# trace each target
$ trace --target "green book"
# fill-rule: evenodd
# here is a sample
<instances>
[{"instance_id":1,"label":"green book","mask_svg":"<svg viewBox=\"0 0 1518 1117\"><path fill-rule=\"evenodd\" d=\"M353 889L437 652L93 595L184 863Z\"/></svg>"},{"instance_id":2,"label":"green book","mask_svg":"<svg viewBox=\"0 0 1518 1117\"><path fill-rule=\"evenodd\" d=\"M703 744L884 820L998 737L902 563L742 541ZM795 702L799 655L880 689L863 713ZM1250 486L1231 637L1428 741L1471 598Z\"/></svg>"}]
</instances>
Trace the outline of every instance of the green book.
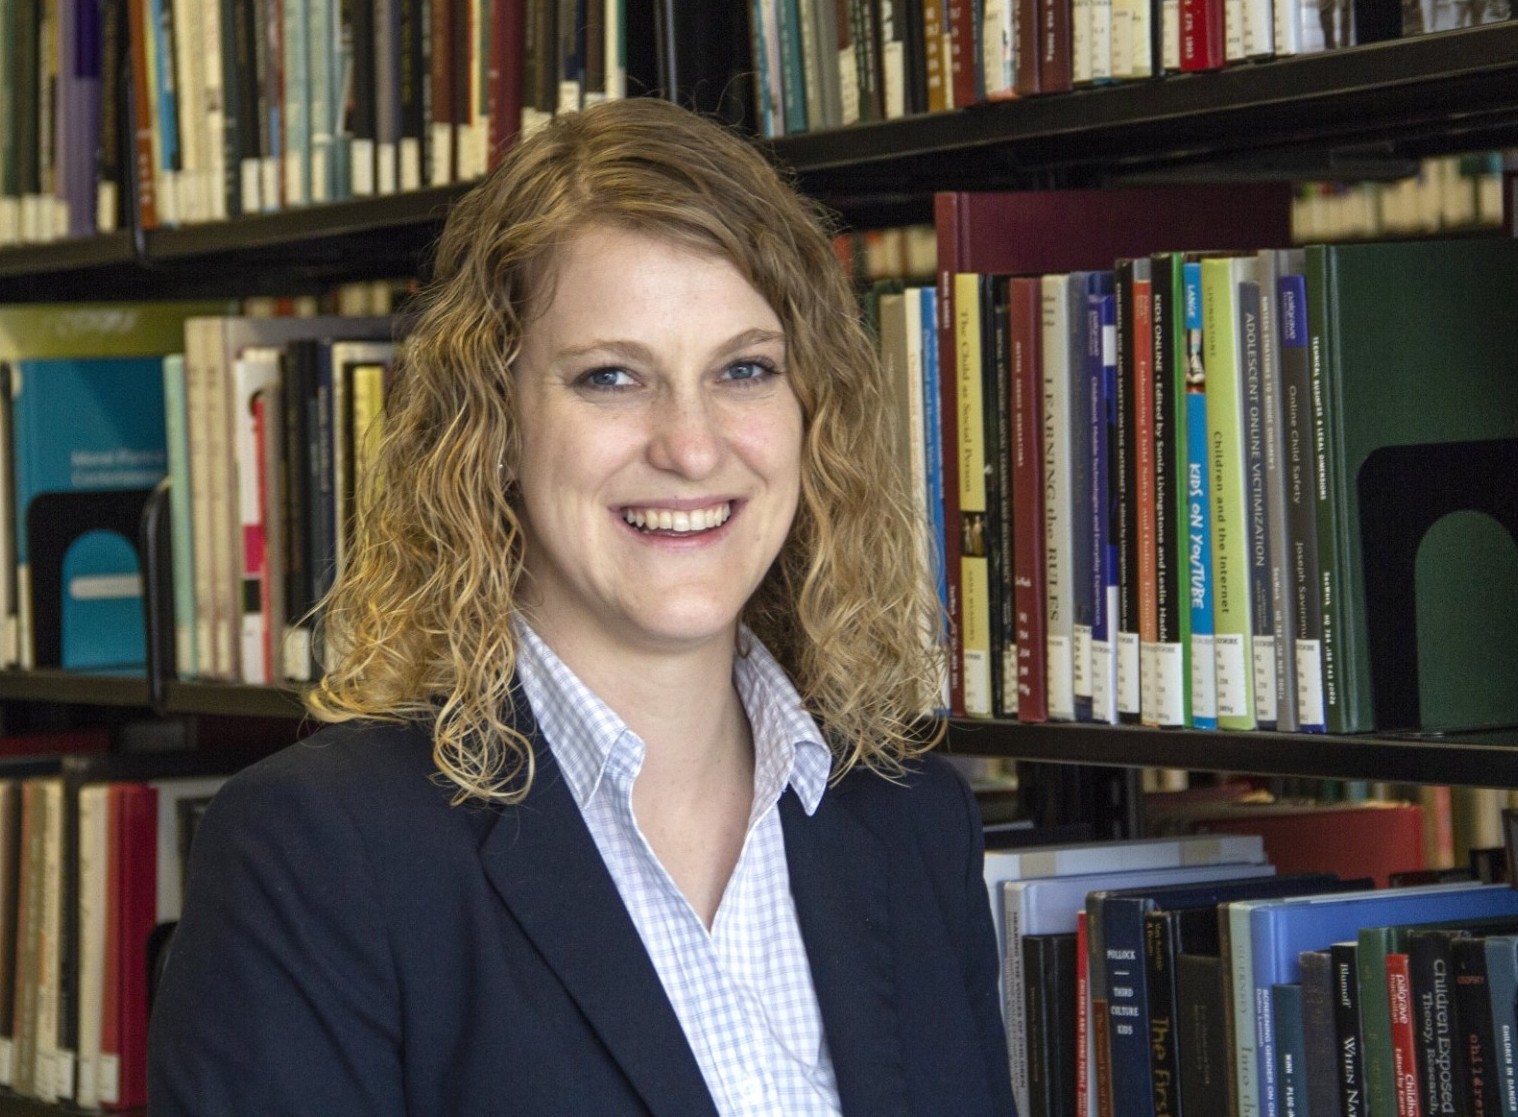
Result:
<instances>
[{"instance_id":1,"label":"green book","mask_svg":"<svg viewBox=\"0 0 1518 1117\"><path fill-rule=\"evenodd\" d=\"M1218 727L1245 731L1256 727L1252 647L1252 616L1248 520L1241 320L1239 310L1239 283L1257 281L1258 265L1255 257L1221 257L1202 260L1203 333L1207 374L1207 460L1211 510L1213 591Z\"/></svg>"},{"instance_id":2,"label":"green book","mask_svg":"<svg viewBox=\"0 0 1518 1117\"><path fill-rule=\"evenodd\" d=\"M1518 724L1518 657L1512 652L1512 633L1518 630L1518 547L1500 521L1514 522L1514 475L1518 467L1518 240L1491 239L1309 247L1307 251L1309 322L1320 473L1318 515L1324 621L1324 686L1329 731L1340 733L1412 727L1449 729Z\"/></svg>"},{"instance_id":3,"label":"green book","mask_svg":"<svg viewBox=\"0 0 1518 1117\"><path fill-rule=\"evenodd\" d=\"M1191 726L1191 631L1186 568L1187 555L1186 482L1187 470L1185 380L1186 375L1183 255L1179 253L1162 253L1151 258L1151 304L1153 343L1153 383L1155 436L1157 631L1151 666L1156 709L1153 722L1166 727Z\"/></svg>"}]
</instances>

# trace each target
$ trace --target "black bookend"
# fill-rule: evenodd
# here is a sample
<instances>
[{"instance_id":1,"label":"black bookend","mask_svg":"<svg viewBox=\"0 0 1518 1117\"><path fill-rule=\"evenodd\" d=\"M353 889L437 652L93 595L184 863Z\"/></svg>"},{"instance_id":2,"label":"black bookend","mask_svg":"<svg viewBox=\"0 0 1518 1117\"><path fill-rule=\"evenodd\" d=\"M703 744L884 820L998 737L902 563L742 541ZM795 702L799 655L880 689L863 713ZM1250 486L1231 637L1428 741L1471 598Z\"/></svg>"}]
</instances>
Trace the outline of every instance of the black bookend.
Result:
<instances>
[{"instance_id":1,"label":"black bookend","mask_svg":"<svg viewBox=\"0 0 1518 1117\"><path fill-rule=\"evenodd\" d=\"M165 712L167 683L177 676L175 641L173 577L170 501L171 478L165 477L143 504L139 524L138 549L142 558L146 664L152 707L161 715Z\"/></svg>"},{"instance_id":2,"label":"black bookend","mask_svg":"<svg viewBox=\"0 0 1518 1117\"><path fill-rule=\"evenodd\" d=\"M1423 727L1419 682L1416 570L1420 545L1431 528L1449 513L1473 511L1486 514L1503 527L1518 547L1518 486L1511 482L1518 474L1518 439L1381 447L1366 458L1358 478L1362 562L1375 726L1379 730Z\"/></svg>"},{"instance_id":3,"label":"black bookend","mask_svg":"<svg viewBox=\"0 0 1518 1117\"><path fill-rule=\"evenodd\" d=\"M40 668L61 668L63 661L63 571L65 557L74 543L87 533L100 530L116 533L132 543L138 554L139 568L146 569L138 529L143 510L154 489L131 489L39 494L27 508L28 562L30 573L35 664Z\"/></svg>"}]
</instances>

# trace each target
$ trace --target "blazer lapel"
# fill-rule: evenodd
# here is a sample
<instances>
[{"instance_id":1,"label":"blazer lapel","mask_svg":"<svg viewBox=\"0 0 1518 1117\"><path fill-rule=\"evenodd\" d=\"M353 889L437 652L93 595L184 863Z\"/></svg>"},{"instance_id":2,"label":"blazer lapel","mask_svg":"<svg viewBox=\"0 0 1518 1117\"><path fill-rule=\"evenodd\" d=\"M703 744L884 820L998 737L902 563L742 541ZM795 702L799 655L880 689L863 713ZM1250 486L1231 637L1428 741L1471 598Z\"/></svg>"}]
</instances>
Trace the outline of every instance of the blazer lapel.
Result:
<instances>
[{"instance_id":1,"label":"blazer lapel","mask_svg":"<svg viewBox=\"0 0 1518 1117\"><path fill-rule=\"evenodd\" d=\"M846 1117L907 1117L910 1107L899 1023L893 944L889 922L889 868L883 844L849 811L846 783L830 788L813 816L808 817L793 791L787 790L780 803L791 886Z\"/></svg>"},{"instance_id":2,"label":"blazer lapel","mask_svg":"<svg viewBox=\"0 0 1518 1117\"><path fill-rule=\"evenodd\" d=\"M533 737L538 769L531 792L521 805L503 810L480 847L484 871L526 933L556 973L652 1113L670 1117L717 1116L705 1082L655 970L567 786L533 726L522 727Z\"/></svg>"}]
</instances>

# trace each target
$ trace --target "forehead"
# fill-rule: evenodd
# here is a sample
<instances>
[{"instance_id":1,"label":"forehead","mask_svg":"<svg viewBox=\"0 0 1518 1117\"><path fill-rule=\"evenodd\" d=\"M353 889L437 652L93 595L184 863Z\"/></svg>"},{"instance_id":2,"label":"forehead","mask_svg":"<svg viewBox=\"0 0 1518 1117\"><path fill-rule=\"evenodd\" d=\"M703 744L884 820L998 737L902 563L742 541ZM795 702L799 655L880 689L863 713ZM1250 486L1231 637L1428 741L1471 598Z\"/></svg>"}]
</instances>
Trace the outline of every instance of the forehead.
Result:
<instances>
[{"instance_id":1,"label":"forehead","mask_svg":"<svg viewBox=\"0 0 1518 1117\"><path fill-rule=\"evenodd\" d=\"M526 283L531 308L524 321L527 332L555 332L568 327L649 327L675 319L690 327L700 326L706 317L748 319L747 324L780 330L780 321L770 303L726 255L677 237L600 224L580 229L547 251Z\"/></svg>"}]
</instances>

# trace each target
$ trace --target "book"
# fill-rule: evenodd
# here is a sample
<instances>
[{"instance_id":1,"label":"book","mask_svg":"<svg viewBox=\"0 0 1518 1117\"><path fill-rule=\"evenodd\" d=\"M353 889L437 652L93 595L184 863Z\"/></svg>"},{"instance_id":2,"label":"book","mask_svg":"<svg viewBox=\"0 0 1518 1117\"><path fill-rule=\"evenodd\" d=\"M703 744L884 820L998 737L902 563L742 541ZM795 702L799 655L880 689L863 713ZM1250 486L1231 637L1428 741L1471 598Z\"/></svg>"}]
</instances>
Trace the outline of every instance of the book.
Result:
<instances>
[{"instance_id":1,"label":"book","mask_svg":"<svg viewBox=\"0 0 1518 1117\"><path fill-rule=\"evenodd\" d=\"M1076 565L1077 589L1076 624L1081 625L1082 583L1087 587L1090 621L1088 678L1092 721L1118 723L1118 680L1116 616L1118 597L1118 566L1113 459L1116 448L1116 407L1115 295L1112 272L1093 272L1087 278L1085 309L1086 337L1084 381L1085 414L1089 453L1081 457L1089 463L1083 477L1077 461L1076 492L1085 494L1077 514L1077 553L1089 556L1086 563ZM1082 696L1079 684L1081 664L1077 650L1077 700ZM1080 529L1083 518L1090 529L1084 541Z\"/></svg>"},{"instance_id":2,"label":"book","mask_svg":"<svg viewBox=\"0 0 1518 1117\"><path fill-rule=\"evenodd\" d=\"M1203 349L1202 279L1200 262L1188 262L1183 265L1183 286L1185 334L1185 458L1187 539L1186 546L1190 642L1190 725L1198 729L1218 728L1217 662L1214 645L1213 542L1208 441L1207 371Z\"/></svg>"},{"instance_id":3,"label":"book","mask_svg":"<svg viewBox=\"0 0 1518 1117\"><path fill-rule=\"evenodd\" d=\"M1260 1072L1254 1078L1255 1111L1273 1117L1279 1111L1275 1098L1273 1041L1268 1013L1269 985L1300 980L1299 955L1302 950L1319 949L1367 927L1420 918L1431 909L1450 919L1487 915L1506 910L1518 910L1518 894L1502 886L1437 885L1428 887L1304 897L1293 900L1247 901L1230 905L1230 918L1247 930L1251 950L1247 970L1237 954L1232 964L1241 1004L1249 1006L1248 1014L1238 1013L1241 1061L1251 1059ZM1362 980L1360 989L1367 1055L1374 1057L1376 1044L1370 1036L1366 981ZM1370 971L1363 937L1358 961L1362 975ZM1372 1112L1379 1111L1372 1094ZM1373 1074L1366 1075L1368 1084L1374 1081Z\"/></svg>"},{"instance_id":4,"label":"book","mask_svg":"<svg viewBox=\"0 0 1518 1117\"><path fill-rule=\"evenodd\" d=\"M1110 473L1113 494L1117 600L1115 627L1118 713L1121 721L1138 724L1142 711L1141 624L1144 562L1141 558L1141 505L1145 502L1140 474L1141 458L1152 468L1152 390L1149 367L1152 337L1149 327L1149 260L1129 257L1118 261L1115 270L1114 334L1116 361L1114 373L1114 434ZM1152 561L1152 471L1148 473L1151 550L1147 556ZM1151 565L1147 570L1151 592L1153 573Z\"/></svg>"},{"instance_id":5,"label":"book","mask_svg":"<svg viewBox=\"0 0 1518 1117\"><path fill-rule=\"evenodd\" d=\"M1204 259L1200 266L1206 377L1206 437L1212 569L1213 645L1216 665L1217 725L1225 729L1252 729L1257 726L1251 643L1253 636L1248 521L1244 370L1239 285L1258 274L1254 257L1223 257Z\"/></svg>"},{"instance_id":6,"label":"book","mask_svg":"<svg viewBox=\"0 0 1518 1117\"><path fill-rule=\"evenodd\" d=\"M13 439L20 662L25 666L50 666L76 670L142 670L146 654L141 599L141 571L136 545L137 513L149 490L165 475L166 449L161 358L145 357L18 360L9 366Z\"/></svg>"},{"instance_id":7,"label":"book","mask_svg":"<svg viewBox=\"0 0 1518 1117\"><path fill-rule=\"evenodd\" d=\"M1309 1112L1306 1073L1307 1055L1302 986L1298 983L1272 985L1270 993L1275 1034L1276 1074L1280 1102L1279 1111L1283 1117L1305 1117Z\"/></svg>"},{"instance_id":8,"label":"book","mask_svg":"<svg viewBox=\"0 0 1518 1117\"><path fill-rule=\"evenodd\" d=\"M1028 1106L1025 1112L1031 1117L1057 1117L1075 1112L1077 1011L1079 1006L1076 975L1078 935L1073 933L1025 936L1022 941L1027 1031Z\"/></svg>"},{"instance_id":9,"label":"book","mask_svg":"<svg viewBox=\"0 0 1518 1117\"><path fill-rule=\"evenodd\" d=\"M1045 521L1045 471L1043 433L1042 296L1038 279L1013 277L1010 290L1011 340L1013 531L1013 577L1016 626L1017 686L1016 717L1024 722L1042 722L1049 717L1046 683L1048 659L1044 553Z\"/></svg>"},{"instance_id":10,"label":"book","mask_svg":"<svg viewBox=\"0 0 1518 1117\"><path fill-rule=\"evenodd\" d=\"M1343 1117L1339 1081L1337 1028L1334 1013L1334 980L1332 955L1329 949L1302 951L1298 959L1301 969L1301 1016L1303 1037L1301 1079L1306 1104L1294 1106L1295 1111L1322 1117Z\"/></svg>"},{"instance_id":11,"label":"book","mask_svg":"<svg viewBox=\"0 0 1518 1117\"><path fill-rule=\"evenodd\" d=\"M1147 651L1151 708L1145 723L1163 727L1190 726L1190 667L1189 530L1187 514L1186 417L1186 336L1184 308L1183 261L1179 254L1161 254L1151 258L1151 299L1154 532L1154 632Z\"/></svg>"},{"instance_id":12,"label":"book","mask_svg":"<svg viewBox=\"0 0 1518 1117\"><path fill-rule=\"evenodd\" d=\"M1495 1062L1493 1073L1500 1113L1505 1117L1518 1111L1518 1023L1518 948L1518 936L1498 935L1483 939L1492 1021L1492 1037Z\"/></svg>"},{"instance_id":13,"label":"book","mask_svg":"<svg viewBox=\"0 0 1518 1117\"><path fill-rule=\"evenodd\" d=\"M1497 1070L1498 1063L1485 942L1484 937L1466 936L1454 939L1452 947L1455 1000L1459 1023L1458 1053L1460 1066L1471 1112L1495 1117L1500 1110Z\"/></svg>"},{"instance_id":14,"label":"book","mask_svg":"<svg viewBox=\"0 0 1518 1117\"><path fill-rule=\"evenodd\" d=\"M1359 1117L1368 1112L1365 1085L1364 1042L1361 1021L1358 976L1358 942L1351 940L1332 944L1329 948L1333 980L1335 1033L1341 1110L1345 1117Z\"/></svg>"},{"instance_id":15,"label":"book","mask_svg":"<svg viewBox=\"0 0 1518 1117\"><path fill-rule=\"evenodd\" d=\"M1388 988L1390 1053L1398 1117L1422 1117L1421 1095L1416 1045L1416 1026L1414 1021L1408 956L1404 953L1396 952L1386 956L1385 980Z\"/></svg>"},{"instance_id":16,"label":"book","mask_svg":"<svg viewBox=\"0 0 1518 1117\"><path fill-rule=\"evenodd\" d=\"M952 394L944 393L943 414L952 400L958 416L956 461L958 486L959 542L958 648L961 660L962 713L970 717L990 717L994 715L993 683L991 579L989 565L988 480L987 409L984 392L986 355L982 324L989 311L989 277L957 272L952 279L953 336L957 375ZM941 378L941 389L950 381Z\"/></svg>"},{"instance_id":17,"label":"book","mask_svg":"<svg viewBox=\"0 0 1518 1117\"><path fill-rule=\"evenodd\" d=\"M1448 728L1518 722L1518 664L1508 652L1509 636L1518 620L1518 581L1491 576L1509 565L1512 539L1489 520L1511 515L1511 493L1479 479L1505 473L1518 442L1518 386L1508 372L1518 328L1506 310L1518 292L1518 244L1497 240L1315 247L1306 252L1315 398L1321 398L1318 519L1325 629L1323 672L1329 729L1338 733L1412 726ZM1443 369L1438 391L1429 391L1428 371Z\"/></svg>"}]
</instances>

